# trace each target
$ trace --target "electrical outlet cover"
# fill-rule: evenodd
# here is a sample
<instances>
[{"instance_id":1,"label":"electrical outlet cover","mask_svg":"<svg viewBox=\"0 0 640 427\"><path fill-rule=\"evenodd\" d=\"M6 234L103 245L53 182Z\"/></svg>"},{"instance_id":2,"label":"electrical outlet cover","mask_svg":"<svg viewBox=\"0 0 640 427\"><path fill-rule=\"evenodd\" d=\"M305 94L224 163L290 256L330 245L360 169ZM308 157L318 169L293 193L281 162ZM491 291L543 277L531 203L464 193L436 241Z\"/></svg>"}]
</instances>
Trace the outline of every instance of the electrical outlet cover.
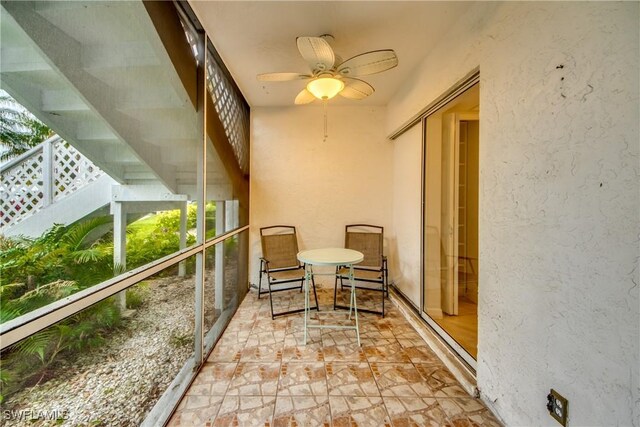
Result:
<instances>
[{"instance_id":1,"label":"electrical outlet cover","mask_svg":"<svg viewBox=\"0 0 640 427\"><path fill-rule=\"evenodd\" d=\"M547 397L548 401L547 408L551 416L558 421L561 425L565 426L567 425L568 409L568 400L562 396L556 391L552 389Z\"/></svg>"}]
</instances>

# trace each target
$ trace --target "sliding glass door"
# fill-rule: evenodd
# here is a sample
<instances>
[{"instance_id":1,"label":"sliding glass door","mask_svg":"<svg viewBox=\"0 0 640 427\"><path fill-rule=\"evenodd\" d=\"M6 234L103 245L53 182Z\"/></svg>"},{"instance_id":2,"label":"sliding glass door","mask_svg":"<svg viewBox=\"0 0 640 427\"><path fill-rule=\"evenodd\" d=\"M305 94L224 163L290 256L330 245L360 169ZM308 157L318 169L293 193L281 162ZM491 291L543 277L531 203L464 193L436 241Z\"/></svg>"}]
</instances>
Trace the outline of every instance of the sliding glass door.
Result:
<instances>
[{"instance_id":1,"label":"sliding glass door","mask_svg":"<svg viewBox=\"0 0 640 427\"><path fill-rule=\"evenodd\" d=\"M474 367L477 354L477 305L479 260L478 255L478 212L479 82L452 98L439 108L426 116L423 123L425 135L424 168L423 311L424 318Z\"/></svg>"}]
</instances>

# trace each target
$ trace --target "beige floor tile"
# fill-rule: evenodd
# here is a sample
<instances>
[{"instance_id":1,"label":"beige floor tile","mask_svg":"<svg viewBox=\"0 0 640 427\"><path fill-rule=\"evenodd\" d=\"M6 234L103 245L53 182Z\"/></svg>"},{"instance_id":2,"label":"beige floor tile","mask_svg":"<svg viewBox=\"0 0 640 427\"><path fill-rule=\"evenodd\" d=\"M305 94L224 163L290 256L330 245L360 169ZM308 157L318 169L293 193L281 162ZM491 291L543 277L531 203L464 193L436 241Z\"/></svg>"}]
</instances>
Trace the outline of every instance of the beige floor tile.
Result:
<instances>
[{"instance_id":1,"label":"beige floor tile","mask_svg":"<svg viewBox=\"0 0 640 427\"><path fill-rule=\"evenodd\" d=\"M282 359L284 362L295 361L303 361L316 362L324 360L323 350L321 342L309 343L306 345L298 345L290 347L285 345L282 354Z\"/></svg>"},{"instance_id":2,"label":"beige floor tile","mask_svg":"<svg viewBox=\"0 0 640 427\"><path fill-rule=\"evenodd\" d=\"M326 362L336 361L353 362L366 362L367 360L362 348L355 343L347 345L335 345L331 346L323 345L323 357Z\"/></svg>"},{"instance_id":3,"label":"beige floor tile","mask_svg":"<svg viewBox=\"0 0 640 427\"><path fill-rule=\"evenodd\" d=\"M411 363L410 359L398 342L394 339L391 340L387 339L371 340L367 339L361 340L364 352L369 362L384 362Z\"/></svg>"},{"instance_id":4,"label":"beige floor tile","mask_svg":"<svg viewBox=\"0 0 640 427\"><path fill-rule=\"evenodd\" d=\"M246 343L246 347L259 346L270 345L275 344L279 344L283 343L286 335L284 327L283 328L271 331L264 331L252 332L247 339Z\"/></svg>"},{"instance_id":5,"label":"beige floor tile","mask_svg":"<svg viewBox=\"0 0 640 427\"><path fill-rule=\"evenodd\" d=\"M428 426L439 427L444 425L448 422L446 415L435 398L412 398L404 397L400 398L390 397L384 397L383 399L391 421L391 423L394 427L417 426Z\"/></svg>"},{"instance_id":6,"label":"beige floor tile","mask_svg":"<svg viewBox=\"0 0 640 427\"><path fill-rule=\"evenodd\" d=\"M230 331L251 331L255 322L255 316L253 315L249 318L236 317L237 313L227 326L225 332Z\"/></svg>"},{"instance_id":7,"label":"beige floor tile","mask_svg":"<svg viewBox=\"0 0 640 427\"><path fill-rule=\"evenodd\" d=\"M431 390L433 396L440 397L469 397L468 393L464 390L450 372L443 365L437 364L414 364L426 384Z\"/></svg>"},{"instance_id":8,"label":"beige floor tile","mask_svg":"<svg viewBox=\"0 0 640 427\"><path fill-rule=\"evenodd\" d=\"M305 337L304 330L302 327L300 330L292 331L287 331L284 340L284 346L286 347L305 346ZM306 341L307 345L311 344L315 344L322 345L322 332L318 329L309 329L307 332Z\"/></svg>"},{"instance_id":9,"label":"beige floor tile","mask_svg":"<svg viewBox=\"0 0 640 427\"><path fill-rule=\"evenodd\" d=\"M258 300L252 291L242 304L170 421L173 426L195 425L238 426L391 426L423 426L433 425L498 427L499 423L480 401L469 397L424 341L391 303L387 304L386 317L360 312L361 348L357 343L356 333L352 330L309 329L308 344L304 345L304 319L302 313L290 315L272 320L268 298ZM317 324L351 324L344 309L333 313L333 287L318 290L321 312L311 311L309 322ZM283 292L279 304L283 306L299 303L301 294L294 292ZM374 298L358 293L359 300L374 302Z\"/></svg>"},{"instance_id":10,"label":"beige floor tile","mask_svg":"<svg viewBox=\"0 0 640 427\"><path fill-rule=\"evenodd\" d=\"M247 340L251 333L251 331L247 330L225 330L225 331L219 341L219 343L227 345L246 344Z\"/></svg>"},{"instance_id":11,"label":"beige floor tile","mask_svg":"<svg viewBox=\"0 0 640 427\"><path fill-rule=\"evenodd\" d=\"M246 346L242 351L240 360L245 362L254 361L260 361L267 362L280 361L282 358L282 353L283 343L264 345Z\"/></svg>"},{"instance_id":12,"label":"beige floor tile","mask_svg":"<svg viewBox=\"0 0 640 427\"><path fill-rule=\"evenodd\" d=\"M331 414L334 427L356 427L360 426L365 427L386 427L391 425L382 398L378 397L330 396L329 398L331 410Z\"/></svg>"},{"instance_id":13,"label":"beige floor tile","mask_svg":"<svg viewBox=\"0 0 640 427\"><path fill-rule=\"evenodd\" d=\"M433 351L429 347L425 345L426 346L420 346L404 347L403 351L409 358L412 363L417 364L415 363L438 365L442 366L443 365L441 361Z\"/></svg>"},{"instance_id":14,"label":"beige floor tile","mask_svg":"<svg viewBox=\"0 0 640 427\"><path fill-rule=\"evenodd\" d=\"M283 317L277 318L272 321L270 317L268 318L259 318L254 324L253 328L251 331L252 335L266 332L283 331L286 329L287 323L287 319Z\"/></svg>"},{"instance_id":15,"label":"beige floor tile","mask_svg":"<svg viewBox=\"0 0 640 427\"><path fill-rule=\"evenodd\" d=\"M464 398L438 398L438 402L449 419L449 426L462 427L501 427L500 423L493 415L483 404L480 400L469 397Z\"/></svg>"},{"instance_id":16,"label":"beige floor tile","mask_svg":"<svg viewBox=\"0 0 640 427\"><path fill-rule=\"evenodd\" d=\"M413 364L409 363L370 363L371 368L379 388L382 396L397 397L433 397L433 392Z\"/></svg>"},{"instance_id":17,"label":"beige floor tile","mask_svg":"<svg viewBox=\"0 0 640 427\"><path fill-rule=\"evenodd\" d=\"M408 328L406 327L401 327L396 331L393 332L395 337L401 345L405 348L409 348L418 346L421 347L427 345L420 335L412 328Z\"/></svg>"},{"instance_id":18,"label":"beige floor tile","mask_svg":"<svg viewBox=\"0 0 640 427\"><path fill-rule=\"evenodd\" d=\"M278 395L289 396L322 395L327 395L327 383L325 366L323 362L287 362L282 364L278 391Z\"/></svg>"},{"instance_id":19,"label":"beige floor tile","mask_svg":"<svg viewBox=\"0 0 640 427\"><path fill-rule=\"evenodd\" d=\"M327 378L330 395L349 396L381 396L372 372L368 363L355 363L333 362L328 362L326 365Z\"/></svg>"},{"instance_id":20,"label":"beige floor tile","mask_svg":"<svg viewBox=\"0 0 640 427\"><path fill-rule=\"evenodd\" d=\"M175 426L190 426L203 425L207 422L212 421L215 417L225 396L186 396L181 403L182 408L176 411L173 415L168 425Z\"/></svg>"},{"instance_id":21,"label":"beige floor tile","mask_svg":"<svg viewBox=\"0 0 640 427\"><path fill-rule=\"evenodd\" d=\"M331 417L328 396L297 396L293 397L283 396L278 396L276 402L273 423L274 427L314 426L331 427Z\"/></svg>"},{"instance_id":22,"label":"beige floor tile","mask_svg":"<svg viewBox=\"0 0 640 427\"><path fill-rule=\"evenodd\" d=\"M273 362L269 363L263 362L240 362L236 369L227 391L227 395L258 395L256 396L276 395L278 384L280 369L280 362Z\"/></svg>"},{"instance_id":23,"label":"beige floor tile","mask_svg":"<svg viewBox=\"0 0 640 427\"><path fill-rule=\"evenodd\" d=\"M219 341L214 348L207 360L209 362L237 362L240 360L245 344L226 344Z\"/></svg>"},{"instance_id":24,"label":"beige floor tile","mask_svg":"<svg viewBox=\"0 0 640 427\"><path fill-rule=\"evenodd\" d=\"M207 362L201 370L191 386L189 393L191 395L200 392L207 395L224 395L236 369L237 363L217 362Z\"/></svg>"},{"instance_id":25,"label":"beige floor tile","mask_svg":"<svg viewBox=\"0 0 640 427\"><path fill-rule=\"evenodd\" d=\"M218 427L236 426L245 427L272 426L272 417L275 405L275 396L231 396L227 395L224 399L221 405L213 426Z\"/></svg>"}]
</instances>

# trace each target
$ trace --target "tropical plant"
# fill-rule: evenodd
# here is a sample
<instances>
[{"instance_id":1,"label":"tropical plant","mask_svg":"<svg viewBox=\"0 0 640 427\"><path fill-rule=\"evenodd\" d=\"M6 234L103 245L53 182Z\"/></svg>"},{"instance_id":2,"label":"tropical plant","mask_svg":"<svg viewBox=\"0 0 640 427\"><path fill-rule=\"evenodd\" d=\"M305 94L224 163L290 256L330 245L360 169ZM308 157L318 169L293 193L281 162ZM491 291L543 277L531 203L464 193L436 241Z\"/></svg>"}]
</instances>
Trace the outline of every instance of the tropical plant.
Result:
<instances>
[{"instance_id":1,"label":"tropical plant","mask_svg":"<svg viewBox=\"0 0 640 427\"><path fill-rule=\"evenodd\" d=\"M93 218L67 226L55 225L38 238L7 238L0 236L0 323L7 321L94 285L123 271L122 267L113 263L112 231L108 231L112 219L107 216ZM0 360L0 399L27 385L37 384L50 376L60 359L69 361L80 351L103 344L110 331L120 325L120 310L114 296L92 306L75 315L39 332L3 351ZM179 249L180 212L175 210L149 215L129 225L127 232L127 255L129 268L135 268ZM143 282L126 291L127 308L135 308L142 306L149 292L147 283ZM189 205L187 227L192 230L196 225L196 205ZM207 223L215 224L215 205L210 204L206 207ZM184 346L188 339L176 333L173 344ZM195 242L195 238L190 231L187 241L188 246Z\"/></svg>"},{"instance_id":2,"label":"tropical plant","mask_svg":"<svg viewBox=\"0 0 640 427\"><path fill-rule=\"evenodd\" d=\"M26 384L38 384L46 377L48 372L53 368L54 362L64 355L72 356L85 349L101 345L104 341L106 336L116 327L120 325L120 311L113 298L109 298L79 313L29 337L17 343L2 354L0 384L0 401L6 396L17 390Z\"/></svg>"},{"instance_id":3,"label":"tropical plant","mask_svg":"<svg viewBox=\"0 0 640 427\"><path fill-rule=\"evenodd\" d=\"M27 151L31 148L39 144L52 135L53 131L46 125L33 116L5 92L0 92L0 142L4 148L0 156L0 161L5 161L21 154Z\"/></svg>"},{"instance_id":4,"label":"tropical plant","mask_svg":"<svg viewBox=\"0 0 640 427\"><path fill-rule=\"evenodd\" d=\"M111 221L108 216L94 218L66 227L57 224L41 236L34 239L22 237L0 241L0 272L0 296L2 296L2 312L1 321L6 321L69 295L113 276L112 247L96 237L96 232Z\"/></svg>"},{"instance_id":5,"label":"tropical plant","mask_svg":"<svg viewBox=\"0 0 640 427\"><path fill-rule=\"evenodd\" d=\"M127 236L127 267L135 268L179 250L180 244L180 235L179 231L180 219L180 210L173 210L153 214L134 223L129 226L130 231ZM196 227L196 205L188 205L187 230ZM195 244L195 236L188 232L186 245L189 246Z\"/></svg>"}]
</instances>

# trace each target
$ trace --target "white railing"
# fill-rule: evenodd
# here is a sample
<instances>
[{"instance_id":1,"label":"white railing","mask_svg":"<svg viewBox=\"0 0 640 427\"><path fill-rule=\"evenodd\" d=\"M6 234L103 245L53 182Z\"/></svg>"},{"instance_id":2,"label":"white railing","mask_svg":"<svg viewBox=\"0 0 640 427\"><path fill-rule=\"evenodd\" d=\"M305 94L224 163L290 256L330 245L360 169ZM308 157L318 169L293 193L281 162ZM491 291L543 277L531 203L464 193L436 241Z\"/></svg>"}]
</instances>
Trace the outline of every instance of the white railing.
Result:
<instances>
[{"instance_id":1,"label":"white railing","mask_svg":"<svg viewBox=\"0 0 640 427\"><path fill-rule=\"evenodd\" d=\"M104 172L60 137L56 135L0 167L0 228L8 227L32 215L100 177Z\"/></svg>"}]
</instances>

